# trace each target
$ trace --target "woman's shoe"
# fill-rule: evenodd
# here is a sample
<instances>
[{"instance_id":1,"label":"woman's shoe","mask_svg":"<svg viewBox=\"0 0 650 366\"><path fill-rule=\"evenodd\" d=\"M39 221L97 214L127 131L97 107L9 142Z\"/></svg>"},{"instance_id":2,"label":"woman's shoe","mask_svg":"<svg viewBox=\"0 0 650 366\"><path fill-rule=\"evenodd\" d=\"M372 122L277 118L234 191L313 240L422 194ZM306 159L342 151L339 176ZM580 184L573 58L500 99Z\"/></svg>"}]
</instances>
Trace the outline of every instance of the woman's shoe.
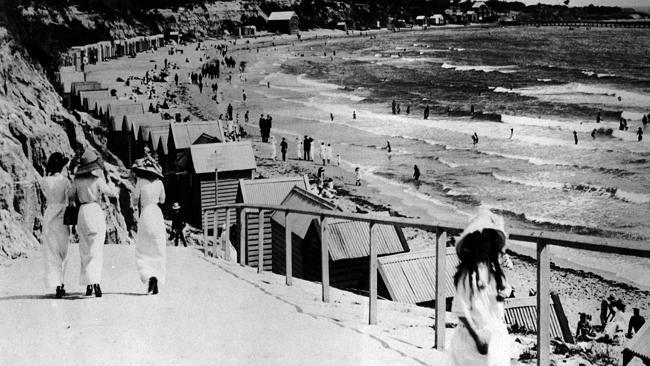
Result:
<instances>
[{"instance_id":1,"label":"woman's shoe","mask_svg":"<svg viewBox=\"0 0 650 366\"><path fill-rule=\"evenodd\" d=\"M93 291L93 286L91 285L87 285L86 293L85 296L91 296Z\"/></svg>"},{"instance_id":2,"label":"woman's shoe","mask_svg":"<svg viewBox=\"0 0 650 366\"><path fill-rule=\"evenodd\" d=\"M157 281L156 277L151 277L149 280L148 290L147 293L150 294L157 294L158 292Z\"/></svg>"},{"instance_id":3,"label":"woman's shoe","mask_svg":"<svg viewBox=\"0 0 650 366\"><path fill-rule=\"evenodd\" d=\"M59 286L57 286L56 289L55 298L60 299L65 295L65 291L63 289L63 285Z\"/></svg>"},{"instance_id":4,"label":"woman's shoe","mask_svg":"<svg viewBox=\"0 0 650 366\"><path fill-rule=\"evenodd\" d=\"M93 288L95 292L95 296L98 297L102 297L102 291L99 284L95 284L94 283Z\"/></svg>"}]
</instances>

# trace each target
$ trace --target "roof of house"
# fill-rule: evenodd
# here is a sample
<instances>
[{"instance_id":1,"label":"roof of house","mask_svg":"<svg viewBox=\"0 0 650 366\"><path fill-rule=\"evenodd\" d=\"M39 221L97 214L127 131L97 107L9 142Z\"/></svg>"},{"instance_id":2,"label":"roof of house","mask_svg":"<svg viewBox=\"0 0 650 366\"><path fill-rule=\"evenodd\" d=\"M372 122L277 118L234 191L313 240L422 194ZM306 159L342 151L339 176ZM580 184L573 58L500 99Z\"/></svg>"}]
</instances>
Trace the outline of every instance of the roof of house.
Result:
<instances>
[{"instance_id":1,"label":"roof of house","mask_svg":"<svg viewBox=\"0 0 650 366\"><path fill-rule=\"evenodd\" d=\"M368 257L370 253L369 250L369 227L368 223L358 221L341 219L328 219L328 226L327 235L328 240L330 257L332 261ZM409 250L406 240L400 228L395 226L383 225L374 225L373 232L373 242L377 247L379 256L405 252ZM320 230L320 224L316 221L314 221L315 228Z\"/></svg>"},{"instance_id":2,"label":"roof of house","mask_svg":"<svg viewBox=\"0 0 650 366\"><path fill-rule=\"evenodd\" d=\"M179 123L173 123L171 126L171 130L174 146L177 149L187 149L203 134L215 137L221 142L225 141L222 123L218 119L213 121L195 121Z\"/></svg>"},{"instance_id":3,"label":"roof of house","mask_svg":"<svg viewBox=\"0 0 650 366\"><path fill-rule=\"evenodd\" d=\"M270 21L278 21L289 20L293 17L298 15L293 11L282 11L280 12L272 12L269 16L267 20Z\"/></svg>"},{"instance_id":4,"label":"roof of house","mask_svg":"<svg viewBox=\"0 0 650 366\"><path fill-rule=\"evenodd\" d=\"M650 360L650 322L646 322L638 332L634 336L628 343L623 352L628 352L635 356L640 358L646 361Z\"/></svg>"},{"instance_id":5,"label":"roof of house","mask_svg":"<svg viewBox=\"0 0 650 366\"><path fill-rule=\"evenodd\" d=\"M294 186L292 190L287 195L280 205L285 207L305 209L336 210L336 205L298 186ZM304 239L312 220L317 217L303 214L291 214L289 218L291 229L293 233ZM275 212L271 219L286 228L284 212Z\"/></svg>"},{"instance_id":6,"label":"roof of house","mask_svg":"<svg viewBox=\"0 0 650 366\"><path fill-rule=\"evenodd\" d=\"M429 18L444 19L444 16L441 14L435 14L433 15Z\"/></svg>"},{"instance_id":7,"label":"roof of house","mask_svg":"<svg viewBox=\"0 0 650 366\"><path fill-rule=\"evenodd\" d=\"M138 138L140 135L140 129L144 126L164 126L168 130L171 123L171 120L164 120L160 114L156 113L143 113L141 114L129 114L124 116L128 128L133 131L134 138ZM145 137L144 133L141 137Z\"/></svg>"},{"instance_id":8,"label":"roof of house","mask_svg":"<svg viewBox=\"0 0 650 366\"><path fill-rule=\"evenodd\" d=\"M144 114L145 110L143 104L141 103L134 102L130 100L119 100L114 102L108 103L107 108L107 113L109 117L110 121L110 130L115 131L122 131L122 127L124 120L124 115L140 114ZM127 131L130 130L130 126L127 124Z\"/></svg>"},{"instance_id":9,"label":"roof of house","mask_svg":"<svg viewBox=\"0 0 650 366\"><path fill-rule=\"evenodd\" d=\"M295 185L296 186L306 189L308 185L308 181L306 176L298 176L296 177L288 177L261 179L247 180L240 179L239 188L241 195L241 199L243 203L256 204L269 204L278 205L283 201Z\"/></svg>"},{"instance_id":10,"label":"roof of house","mask_svg":"<svg viewBox=\"0 0 650 366\"><path fill-rule=\"evenodd\" d=\"M505 299L504 303L505 311L505 321L507 325L525 329L532 332L537 332L537 301L535 296L530 297L512 298ZM551 312L550 333L552 338L563 338L562 326L559 320L559 316L558 311L564 311L560 305L558 310L554 305L552 298L550 301Z\"/></svg>"},{"instance_id":11,"label":"roof of house","mask_svg":"<svg viewBox=\"0 0 650 366\"><path fill-rule=\"evenodd\" d=\"M483 1L478 1L476 2L472 5L473 6L471 7L476 9L481 7L482 6L486 6L487 8L487 4Z\"/></svg>"},{"instance_id":12,"label":"roof of house","mask_svg":"<svg viewBox=\"0 0 650 366\"><path fill-rule=\"evenodd\" d=\"M436 250L426 250L385 256L378 259L378 268L381 276L393 301L414 304L425 302L434 301L436 297ZM459 262L455 248L451 247L446 250L446 268L444 282L444 291L445 297L453 297L455 293L454 277L455 269Z\"/></svg>"},{"instance_id":13,"label":"roof of house","mask_svg":"<svg viewBox=\"0 0 650 366\"><path fill-rule=\"evenodd\" d=\"M418 17L417 15L415 19L418 20L423 20L427 18L423 15L419 15Z\"/></svg>"},{"instance_id":14,"label":"roof of house","mask_svg":"<svg viewBox=\"0 0 650 366\"><path fill-rule=\"evenodd\" d=\"M194 172L198 174L209 173L214 173L216 170L220 172L256 169L256 165L253 150L250 141L243 141L241 142L217 143L193 145L190 146L190 151Z\"/></svg>"}]
</instances>

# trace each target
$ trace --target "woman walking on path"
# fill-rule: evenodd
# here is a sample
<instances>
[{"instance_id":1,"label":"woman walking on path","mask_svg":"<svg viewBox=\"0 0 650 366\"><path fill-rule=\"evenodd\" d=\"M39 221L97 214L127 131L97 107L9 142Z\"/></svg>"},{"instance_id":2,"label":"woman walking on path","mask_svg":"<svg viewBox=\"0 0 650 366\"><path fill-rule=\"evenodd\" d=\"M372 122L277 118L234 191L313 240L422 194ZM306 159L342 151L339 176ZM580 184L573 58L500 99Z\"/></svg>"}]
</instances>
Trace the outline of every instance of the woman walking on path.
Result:
<instances>
[{"instance_id":1,"label":"woman walking on path","mask_svg":"<svg viewBox=\"0 0 650 366\"><path fill-rule=\"evenodd\" d=\"M481 211L477 217L473 219L461 235L455 247L460 261L454 279L456 291L453 302L452 310L459 317L459 324L451 340L450 355L456 365L469 365L502 366L510 365L510 358L509 354L510 342L504 319L503 299L509 297L512 290L507 283L498 258L505 250L507 236L502 218L494 215L486 209Z\"/></svg>"},{"instance_id":2,"label":"woman walking on path","mask_svg":"<svg viewBox=\"0 0 650 366\"><path fill-rule=\"evenodd\" d=\"M81 260L80 285L87 285L86 296L91 296L94 290L96 297L102 297L102 292L100 286L103 261L103 249L106 233L106 217L99 203L102 193L115 198L119 195L119 190L111 183L106 182L103 172L103 168L96 154L90 150L86 150L80 160L80 164L75 174L73 199L80 204L77 223L77 231L79 235L79 249Z\"/></svg>"},{"instance_id":3,"label":"woman walking on path","mask_svg":"<svg viewBox=\"0 0 650 366\"><path fill-rule=\"evenodd\" d=\"M63 223L64 213L72 193L72 185L66 176L62 172L70 160L56 151L48 158L46 169L46 177L42 180L41 185L47 204L43 219L43 226L42 243L44 252L45 280L48 288L55 288L55 298L61 298L65 295L64 282L64 276L67 260L70 232L69 227Z\"/></svg>"},{"instance_id":4,"label":"woman walking on path","mask_svg":"<svg viewBox=\"0 0 650 366\"><path fill-rule=\"evenodd\" d=\"M155 160L149 157L138 159L131 168L137 177L137 181L133 197L137 204L140 213L138 223L138 229L135 241L136 262L141 281L148 284L148 294L158 294L158 283L164 284L166 277L166 230L163 215L158 205L165 202L165 190L161 180L163 176L161 167Z\"/></svg>"}]
</instances>

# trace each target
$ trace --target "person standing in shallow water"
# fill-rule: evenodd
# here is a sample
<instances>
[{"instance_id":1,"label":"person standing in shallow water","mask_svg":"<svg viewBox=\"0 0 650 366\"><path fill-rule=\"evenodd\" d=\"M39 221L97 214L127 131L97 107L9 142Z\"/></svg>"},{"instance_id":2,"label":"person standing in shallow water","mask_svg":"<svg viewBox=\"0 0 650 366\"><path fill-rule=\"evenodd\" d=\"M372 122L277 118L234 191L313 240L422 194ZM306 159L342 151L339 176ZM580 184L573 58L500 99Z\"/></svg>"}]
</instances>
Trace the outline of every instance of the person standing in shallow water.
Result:
<instances>
[{"instance_id":1,"label":"person standing in shallow water","mask_svg":"<svg viewBox=\"0 0 650 366\"><path fill-rule=\"evenodd\" d=\"M46 167L46 177L40 182L47 204L43 217L43 227L41 240L43 247L45 267L45 279L47 288L55 288L55 298L61 298L65 295L64 278L70 239L70 227L64 224L64 213L69 202L72 191L72 185L63 172L69 161L62 153L56 152L49 157Z\"/></svg>"},{"instance_id":2,"label":"person standing in shallow water","mask_svg":"<svg viewBox=\"0 0 650 366\"><path fill-rule=\"evenodd\" d=\"M414 165L414 169L413 178L415 182L419 182L420 175L420 171L417 165Z\"/></svg>"},{"instance_id":3,"label":"person standing in shallow water","mask_svg":"<svg viewBox=\"0 0 650 366\"><path fill-rule=\"evenodd\" d=\"M640 126L637 131L638 139L639 142L642 141L643 135L643 130Z\"/></svg>"},{"instance_id":4,"label":"person standing in shallow water","mask_svg":"<svg viewBox=\"0 0 650 366\"><path fill-rule=\"evenodd\" d=\"M103 172L103 166L96 154L90 150L86 150L81 157L74 179L72 200L80 204L76 228L79 235L79 249L81 262L80 277L80 285L86 285L86 296L91 296L94 292L96 297L102 297L102 291L100 285L102 275L103 257L103 250L106 234L106 217L99 203L103 194L117 198L120 190L111 182L106 182Z\"/></svg>"},{"instance_id":5,"label":"person standing in shallow water","mask_svg":"<svg viewBox=\"0 0 650 366\"><path fill-rule=\"evenodd\" d=\"M577 146L578 142L578 138L577 133L574 129L573 134L574 138L574 142Z\"/></svg>"},{"instance_id":6,"label":"person standing in shallow water","mask_svg":"<svg viewBox=\"0 0 650 366\"><path fill-rule=\"evenodd\" d=\"M503 218L493 215L488 209L482 209L461 234L456 246L459 263L454 279L456 290L451 311L458 315L459 325L455 330L450 343L449 353L455 365L460 366L510 366L510 339L504 319L504 299L510 296L512 289L507 283L505 275L500 264L500 257L505 251L507 240Z\"/></svg>"},{"instance_id":7,"label":"person standing in shallow water","mask_svg":"<svg viewBox=\"0 0 650 366\"><path fill-rule=\"evenodd\" d=\"M158 285L166 282L166 230L163 216L159 206L165 202L165 190L161 180L163 176L161 167L155 160L149 157L144 157L136 161L131 168L137 178L135 189L133 193L133 199L139 210L138 228L135 240L135 246L136 262L141 281L148 285L147 293L156 295L159 291Z\"/></svg>"}]
</instances>

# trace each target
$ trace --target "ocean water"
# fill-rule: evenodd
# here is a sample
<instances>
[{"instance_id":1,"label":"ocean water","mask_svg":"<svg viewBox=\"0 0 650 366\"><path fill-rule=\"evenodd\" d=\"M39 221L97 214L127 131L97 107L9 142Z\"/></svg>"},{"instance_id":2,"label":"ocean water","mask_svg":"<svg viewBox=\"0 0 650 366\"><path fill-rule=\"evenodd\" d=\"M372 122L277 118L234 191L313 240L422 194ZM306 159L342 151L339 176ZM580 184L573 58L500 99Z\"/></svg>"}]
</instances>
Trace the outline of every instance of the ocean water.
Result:
<instances>
[{"instance_id":1,"label":"ocean water","mask_svg":"<svg viewBox=\"0 0 650 366\"><path fill-rule=\"evenodd\" d=\"M314 111L318 123L340 126L360 132L353 140L332 132L331 137L344 145L346 161L352 166L362 166L365 175L374 177L381 186L393 185L417 201L446 208L451 215L469 215L482 204L505 216L510 226L593 235L618 240L650 242L650 135L638 143L636 133L644 113L650 113L650 33L644 30L622 29L569 30L565 28L492 28L467 30L461 29L395 34L374 40L365 38L330 41L319 49L312 45L296 50L307 55L283 60L281 71L267 76L263 82L272 81L269 96L305 106ZM607 271L650 288L650 260L556 249L555 254L580 265ZM421 184L415 184L411 178L414 163L422 170ZM592 129L613 129L612 135L590 136ZM401 105L401 115L392 115L390 105L393 98ZM622 116L628 120L629 131L618 131L618 119ZM384 140L390 140L394 152L389 157L381 148ZM432 107L428 121L422 118L424 105ZM469 116L470 105L483 114ZM480 142L473 146L471 136L476 132ZM333 123L327 118L333 110L336 116ZM578 134L579 144L574 144L573 131ZM600 111L603 121L596 124L596 116ZM338 56L330 59L333 48ZM404 114L408 105L411 115ZM358 119L351 119L354 110Z\"/></svg>"}]
</instances>

